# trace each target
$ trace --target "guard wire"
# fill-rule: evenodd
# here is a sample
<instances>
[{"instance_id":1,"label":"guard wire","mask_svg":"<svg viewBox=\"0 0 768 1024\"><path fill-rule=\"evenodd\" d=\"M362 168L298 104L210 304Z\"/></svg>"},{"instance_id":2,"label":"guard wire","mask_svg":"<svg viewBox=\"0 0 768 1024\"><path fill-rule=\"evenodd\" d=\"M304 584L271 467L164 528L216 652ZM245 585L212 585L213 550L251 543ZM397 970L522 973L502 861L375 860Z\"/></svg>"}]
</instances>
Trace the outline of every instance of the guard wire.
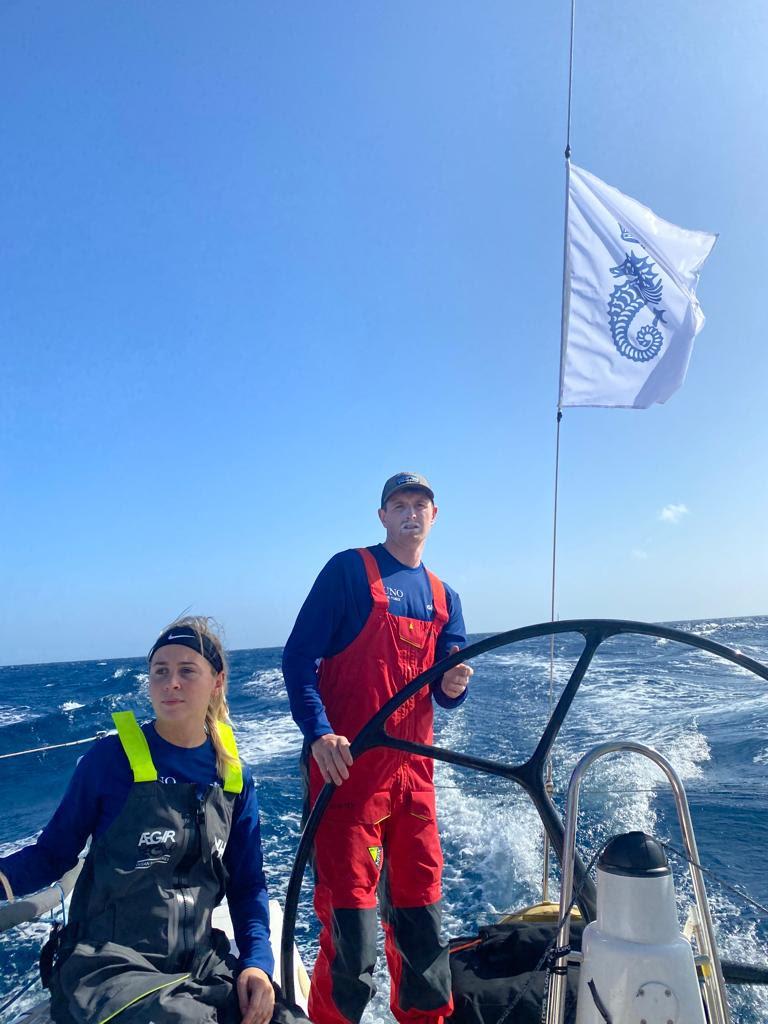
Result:
<instances>
[{"instance_id":1,"label":"guard wire","mask_svg":"<svg viewBox=\"0 0 768 1024\"><path fill-rule=\"evenodd\" d=\"M675 854L714 879L724 888L738 896L748 903L762 912L768 920L768 908L752 898L735 886L727 882L713 870L709 869L692 859L683 851L666 842L657 840L662 847L670 852Z\"/></svg>"},{"instance_id":2,"label":"guard wire","mask_svg":"<svg viewBox=\"0 0 768 1024\"><path fill-rule=\"evenodd\" d=\"M28 754L45 752L51 750L92 742L111 734L116 734L114 730L112 731L103 730L98 732L94 736L62 743L54 744L3 754L0 755L0 760L10 758L16 757Z\"/></svg>"},{"instance_id":3,"label":"guard wire","mask_svg":"<svg viewBox=\"0 0 768 1024\"><path fill-rule=\"evenodd\" d=\"M18 989L12 997L0 1007L0 1017L10 1007L21 998L21 996L33 986L38 980L36 976L33 976L28 982Z\"/></svg>"}]
</instances>

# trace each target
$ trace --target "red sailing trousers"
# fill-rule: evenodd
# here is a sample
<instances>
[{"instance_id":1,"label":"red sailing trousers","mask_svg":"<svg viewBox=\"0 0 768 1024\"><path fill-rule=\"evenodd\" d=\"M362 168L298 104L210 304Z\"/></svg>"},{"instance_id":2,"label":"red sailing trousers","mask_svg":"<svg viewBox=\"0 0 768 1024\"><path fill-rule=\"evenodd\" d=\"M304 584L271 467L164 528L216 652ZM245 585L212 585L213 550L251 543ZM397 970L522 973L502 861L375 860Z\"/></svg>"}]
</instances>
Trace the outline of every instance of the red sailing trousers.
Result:
<instances>
[{"instance_id":1,"label":"red sailing trousers","mask_svg":"<svg viewBox=\"0 0 768 1024\"><path fill-rule=\"evenodd\" d=\"M356 1024L375 990L372 979L376 956L376 905L378 892L385 935L385 950L391 977L390 1007L400 1024L435 1024L452 1011L448 950L440 937L442 856L437 828L431 759L380 748L362 754L350 769L350 777L337 789L321 823L315 842L315 908L322 925L319 954L313 972L308 1014L315 1024ZM374 606L362 631L343 652L320 663L320 693L334 731L352 740L373 714L410 681L434 663L436 639L448 619L444 588L438 578L429 572L434 608L433 620L428 622L391 615L375 557L361 548ZM432 701L428 686L403 704L386 726L389 734L423 743L432 743ZM315 762L310 757L310 797L313 803L324 783Z\"/></svg>"}]
</instances>

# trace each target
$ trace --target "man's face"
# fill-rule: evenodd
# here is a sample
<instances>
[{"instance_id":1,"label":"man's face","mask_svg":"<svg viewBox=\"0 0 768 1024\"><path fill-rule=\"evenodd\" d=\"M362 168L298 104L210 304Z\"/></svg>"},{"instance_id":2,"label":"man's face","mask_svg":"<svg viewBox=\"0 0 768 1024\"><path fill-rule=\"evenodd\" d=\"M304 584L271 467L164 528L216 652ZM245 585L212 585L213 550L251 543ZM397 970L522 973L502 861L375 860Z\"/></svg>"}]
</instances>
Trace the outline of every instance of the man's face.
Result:
<instances>
[{"instance_id":1,"label":"man's face","mask_svg":"<svg viewBox=\"0 0 768 1024\"><path fill-rule=\"evenodd\" d=\"M385 508L378 510L379 518L387 533L387 540L396 544L409 543L424 543L437 516L437 508L427 494L421 489L405 488L397 491L388 498Z\"/></svg>"}]
</instances>

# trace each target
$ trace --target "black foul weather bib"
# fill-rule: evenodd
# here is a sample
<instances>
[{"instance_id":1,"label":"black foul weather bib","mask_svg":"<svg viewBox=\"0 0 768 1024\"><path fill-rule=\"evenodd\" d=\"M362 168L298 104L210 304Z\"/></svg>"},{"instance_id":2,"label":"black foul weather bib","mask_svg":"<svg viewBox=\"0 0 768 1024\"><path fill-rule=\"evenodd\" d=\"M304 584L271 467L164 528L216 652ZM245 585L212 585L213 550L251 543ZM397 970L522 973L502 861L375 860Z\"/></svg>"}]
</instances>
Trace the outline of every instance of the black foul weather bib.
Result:
<instances>
[{"instance_id":1,"label":"black foul weather bib","mask_svg":"<svg viewBox=\"0 0 768 1024\"><path fill-rule=\"evenodd\" d=\"M244 783L239 764L227 772L223 786L210 785L201 795L194 784L164 784L159 781L144 734L130 711L114 715L121 743L132 768L135 781L120 815L92 845L74 890L68 923L63 933L51 979L52 1017L59 1024L196 1024L236 1024L241 1020L233 987L238 965L225 934L211 927L212 910L224 897L228 877L222 859L231 826L234 802ZM220 722L218 731L229 753L238 755L231 729Z\"/></svg>"}]
</instances>

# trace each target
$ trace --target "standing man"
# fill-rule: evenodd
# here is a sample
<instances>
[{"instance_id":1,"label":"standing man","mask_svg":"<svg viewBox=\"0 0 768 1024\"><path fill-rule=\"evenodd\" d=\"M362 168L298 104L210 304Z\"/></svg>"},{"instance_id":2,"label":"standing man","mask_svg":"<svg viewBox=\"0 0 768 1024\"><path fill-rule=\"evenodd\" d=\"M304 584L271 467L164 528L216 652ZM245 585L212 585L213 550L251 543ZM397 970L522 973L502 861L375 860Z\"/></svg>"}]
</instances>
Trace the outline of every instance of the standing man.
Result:
<instances>
[{"instance_id":1,"label":"standing man","mask_svg":"<svg viewBox=\"0 0 768 1024\"><path fill-rule=\"evenodd\" d=\"M375 991L372 978L376 957L376 901L378 888L391 982L390 1008L400 1024L439 1024L453 1010L447 946L440 937L442 856L436 819L431 759L382 748L367 751L353 763L349 744L373 714L420 673L467 643L459 596L422 565L421 553L437 515L433 491L424 476L401 472L385 482L378 516L387 533L384 544L338 553L324 567L306 599L284 651L283 671L293 716L304 735L309 765L309 796L312 803L326 781L339 786L321 822L315 842L315 906L322 928L309 1001L309 1015L314 1024L356 1024ZM433 737L432 698L443 707L454 708L464 700L472 668L461 663L404 703L386 724L389 734L429 744Z\"/></svg>"}]
</instances>

